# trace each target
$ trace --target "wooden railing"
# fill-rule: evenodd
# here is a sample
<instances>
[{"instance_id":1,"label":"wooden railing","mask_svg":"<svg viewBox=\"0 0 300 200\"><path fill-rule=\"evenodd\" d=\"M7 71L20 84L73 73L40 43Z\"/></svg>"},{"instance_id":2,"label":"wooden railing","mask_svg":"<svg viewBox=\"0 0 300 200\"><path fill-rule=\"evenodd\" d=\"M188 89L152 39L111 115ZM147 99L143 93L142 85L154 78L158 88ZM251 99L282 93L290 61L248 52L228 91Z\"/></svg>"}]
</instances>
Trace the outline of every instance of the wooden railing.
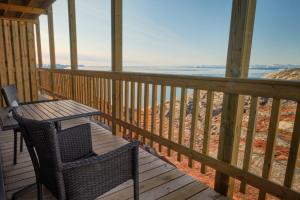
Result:
<instances>
[{"instance_id":1,"label":"wooden railing","mask_svg":"<svg viewBox=\"0 0 300 200\"><path fill-rule=\"evenodd\" d=\"M244 193L246 184L252 185L260 190L260 198L265 198L265 193L285 199L300 199L300 193L296 192L299 185L294 186L293 181L297 164L300 135L300 82L295 82L271 80L262 80L219 78L174 75L114 72L71 70L58 70L38 69L40 80L40 91L61 98L72 98L77 101L98 109L104 113L98 120L110 126L117 124L117 134L122 134L128 138L136 138L149 145L168 156L175 156L179 162L187 158L188 166L193 167L196 162L201 162L201 172L205 174L207 166L242 182L240 190ZM222 122L218 118L221 114L213 114L213 111L223 111L217 106L222 106L224 94L237 95L244 99L246 122L244 133L245 149L238 151L243 154L240 164L227 163L217 158L217 152L213 152L210 147L212 134L211 126L222 128ZM278 125L283 107L282 102L288 102L294 110L292 121L293 126L288 146L288 155L285 161L283 180L274 182L272 173L276 142L278 138ZM268 115L266 123L268 127L265 132L265 153L261 154L263 161L257 173L250 172L253 146L256 135L259 107L263 107L263 115ZM118 112L112 111L117 108ZM119 91L118 95L114 91ZM215 151L220 151L220 147ZM117 117L112 115L116 113Z\"/></svg>"}]
</instances>

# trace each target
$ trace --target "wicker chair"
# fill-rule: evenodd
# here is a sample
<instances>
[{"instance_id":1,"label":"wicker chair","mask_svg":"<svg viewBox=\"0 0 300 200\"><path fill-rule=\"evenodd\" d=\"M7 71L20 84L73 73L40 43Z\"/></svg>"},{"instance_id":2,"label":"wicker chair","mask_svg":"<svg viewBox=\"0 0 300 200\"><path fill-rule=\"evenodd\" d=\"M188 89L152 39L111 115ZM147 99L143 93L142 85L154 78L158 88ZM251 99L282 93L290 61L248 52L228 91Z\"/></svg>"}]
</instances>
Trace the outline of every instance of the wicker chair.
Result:
<instances>
[{"instance_id":1,"label":"wicker chair","mask_svg":"<svg viewBox=\"0 0 300 200\"><path fill-rule=\"evenodd\" d=\"M12 107L14 101L19 104L20 102L17 93L17 89L15 85L9 85L2 88L1 87L1 92L6 104L8 107ZM13 163L16 164L17 162L17 134L19 131L19 129L17 128L13 130L14 134L14 146ZM20 152L24 151L23 150L23 139L21 135L20 136Z\"/></svg>"},{"instance_id":2,"label":"wicker chair","mask_svg":"<svg viewBox=\"0 0 300 200\"><path fill-rule=\"evenodd\" d=\"M94 199L99 196L122 183L133 178L134 188L134 199L138 199L139 192L138 179L138 142L132 142L121 147L111 152L101 155L97 155L93 152L92 148L91 129L90 124L84 124L73 127L57 132L53 123L36 121L24 118L17 113L15 108L13 113L14 117L18 122L33 164L36 176L38 192L38 199L42 199L42 184L58 199L87 200Z\"/></svg>"},{"instance_id":3,"label":"wicker chair","mask_svg":"<svg viewBox=\"0 0 300 200\"><path fill-rule=\"evenodd\" d=\"M0 89L5 102L8 107L12 107L17 105L13 105L14 103L14 102L21 105L34 103L38 103L50 101L54 101L52 100L43 100L27 102L20 102L19 98L18 97L17 89L16 85L8 85ZM17 128L13 130L14 132L14 146L13 163L16 164L17 162L17 133L21 131ZM24 151L23 150L23 139L21 134L20 136L20 152ZM60 124L59 122L55 124L57 128L60 128Z\"/></svg>"}]
</instances>

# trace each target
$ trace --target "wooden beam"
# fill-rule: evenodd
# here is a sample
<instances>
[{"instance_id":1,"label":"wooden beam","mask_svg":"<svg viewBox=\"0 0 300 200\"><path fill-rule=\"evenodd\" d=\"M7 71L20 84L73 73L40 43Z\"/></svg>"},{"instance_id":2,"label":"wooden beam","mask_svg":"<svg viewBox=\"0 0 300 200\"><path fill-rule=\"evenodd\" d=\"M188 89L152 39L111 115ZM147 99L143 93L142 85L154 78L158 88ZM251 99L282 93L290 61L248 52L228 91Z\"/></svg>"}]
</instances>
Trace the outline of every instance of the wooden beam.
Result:
<instances>
[{"instance_id":1,"label":"wooden beam","mask_svg":"<svg viewBox=\"0 0 300 200\"><path fill-rule=\"evenodd\" d=\"M11 21L7 20L4 20L3 23L4 32L5 48L6 60L6 64L8 72L8 83L11 84L15 84L15 73L13 55L12 39L11 30Z\"/></svg>"},{"instance_id":2,"label":"wooden beam","mask_svg":"<svg viewBox=\"0 0 300 200\"><path fill-rule=\"evenodd\" d=\"M21 59L20 44L19 27L19 23L16 21L12 21L11 24L12 35L13 53L15 72L16 81L15 81L17 88L18 93L18 97L19 97L21 102L25 101L24 100L24 92L22 74L22 68Z\"/></svg>"},{"instance_id":3,"label":"wooden beam","mask_svg":"<svg viewBox=\"0 0 300 200\"><path fill-rule=\"evenodd\" d=\"M122 71L122 0L112 0L111 11L111 24L112 44L112 71L118 72Z\"/></svg>"},{"instance_id":4,"label":"wooden beam","mask_svg":"<svg viewBox=\"0 0 300 200\"><path fill-rule=\"evenodd\" d=\"M36 67L37 69L36 62L36 56L34 36L34 29L33 24L27 23L27 41L28 49L29 67L30 78L31 94L31 100L36 100L38 99L37 88Z\"/></svg>"},{"instance_id":5,"label":"wooden beam","mask_svg":"<svg viewBox=\"0 0 300 200\"><path fill-rule=\"evenodd\" d=\"M239 78L246 78L248 75L250 54L251 50L253 29L256 4L256 0L233 0L230 31L227 58L226 73L226 77ZM218 159L231 164L236 165L237 159L240 136L243 108L243 99L239 95L233 94L224 94L223 107L220 134L220 142L218 152ZM231 195L234 181L229 181L229 176L219 172L216 172L215 186L215 190L223 195L227 195L229 188L229 195Z\"/></svg>"},{"instance_id":6,"label":"wooden beam","mask_svg":"<svg viewBox=\"0 0 300 200\"><path fill-rule=\"evenodd\" d=\"M78 64L77 47L77 43L76 24L76 9L75 0L68 0L68 12L69 26L69 30L70 48L70 55L71 63L70 61L71 66L71 70L77 70L78 68ZM75 80L73 76L72 79L72 99L75 99Z\"/></svg>"},{"instance_id":7,"label":"wooden beam","mask_svg":"<svg viewBox=\"0 0 300 200\"><path fill-rule=\"evenodd\" d=\"M4 31L3 24L3 20L0 20L0 50L1 48L0 55L0 71L1 71L0 75L1 81L0 83L2 87L7 85L8 83L8 74L6 64L5 51L4 53L5 45Z\"/></svg>"},{"instance_id":8,"label":"wooden beam","mask_svg":"<svg viewBox=\"0 0 300 200\"><path fill-rule=\"evenodd\" d=\"M4 10L8 11L17 12L33 14L41 15L42 14L47 14L47 11L45 9L32 7L26 6L22 6L14 4L4 3L0 3L0 10Z\"/></svg>"},{"instance_id":9,"label":"wooden beam","mask_svg":"<svg viewBox=\"0 0 300 200\"><path fill-rule=\"evenodd\" d=\"M48 27L49 41L50 63L51 69L55 69L56 67L55 49L55 44L54 33L53 16L52 6L51 5L48 9Z\"/></svg>"},{"instance_id":10,"label":"wooden beam","mask_svg":"<svg viewBox=\"0 0 300 200\"><path fill-rule=\"evenodd\" d=\"M36 35L37 49L38 63L38 67L41 68L43 67L42 54L41 42L40 27L40 23L38 18L36 25Z\"/></svg>"},{"instance_id":11,"label":"wooden beam","mask_svg":"<svg viewBox=\"0 0 300 200\"><path fill-rule=\"evenodd\" d=\"M112 47L112 71L115 72L121 72L122 70L122 0L111 0L111 21ZM119 100L120 98L120 94L119 81L117 81L113 80L112 101L112 130L113 134L117 134L116 131L120 129L117 126L116 120L117 116L120 116L120 104Z\"/></svg>"},{"instance_id":12,"label":"wooden beam","mask_svg":"<svg viewBox=\"0 0 300 200\"><path fill-rule=\"evenodd\" d=\"M56 65L55 50L54 33L53 16L52 6L49 6L48 9L48 26L49 44L50 61L51 75L51 87L52 93L54 90L54 83L53 70L56 69Z\"/></svg>"},{"instance_id":13,"label":"wooden beam","mask_svg":"<svg viewBox=\"0 0 300 200\"><path fill-rule=\"evenodd\" d=\"M32 23L36 23L38 22L34 19L21 18L13 17L6 17L0 16L0 20L7 20L20 21Z\"/></svg>"},{"instance_id":14,"label":"wooden beam","mask_svg":"<svg viewBox=\"0 0 300 200\"><path fill-rule=\"evenodd\" d=\"M33 6L33 2L34 4L35 0L28 0L28 3L27 1L26 6ZM21 13L19 17L22 18L27 14L25 13Z\"/></svg>"},{"instance_id":15,"label":"wooden beam","mask_svg":"<svg viewBox=\"0 0 300 200\"><path fill-rule=\"evenodd\" d=\"M70 51L71 65L71 69L77 70L78 68L77 48L77 44L76 27L76 13L75 4L75 0L68 0L68 10L69 28L70 46Z\"/></svg>"}]
</instances>

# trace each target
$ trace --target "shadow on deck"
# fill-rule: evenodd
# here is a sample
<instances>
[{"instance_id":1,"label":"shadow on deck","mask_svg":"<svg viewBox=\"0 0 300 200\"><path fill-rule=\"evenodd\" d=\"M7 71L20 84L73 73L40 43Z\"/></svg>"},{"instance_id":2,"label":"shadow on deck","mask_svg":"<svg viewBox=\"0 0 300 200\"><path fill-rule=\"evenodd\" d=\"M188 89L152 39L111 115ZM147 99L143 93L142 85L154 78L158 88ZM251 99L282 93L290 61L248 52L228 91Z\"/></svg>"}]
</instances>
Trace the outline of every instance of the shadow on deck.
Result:
<instances>
[{"instance_id":1,"label":"shadow on deck","mask_svg":"<svg viewBox=\"0 0 300 200\"><path fill-rule=\"evenodd\" d=\"M180 171L173 166L150 154L140 148L139 154L140 186L140 199L146 200L159 199L201 199L216 200L227 199L198 181ZM33 171L33 167L28 153L25 149L23 153L18 152L18 164L13 166L13 135L11 131L4 131L0 133L0 142L1 160L3 171L5 190L7 199L10 199L13 193L26 186L35 182L35 175ZM108 152L128 142L121 138L112 135L111 132L92 122L92 128L93 148L96 153L101 154ZM131 199L133 196L132 181L128 181L96 199L108 200L109 199ZM80 119L62 122L63 128L65 128L79 124L89 122L85 119ZM30 191L21 199L36 199L36 191ZM44 189L44 199L54 199L50 193Z\"/></svg>"}]
</instances>

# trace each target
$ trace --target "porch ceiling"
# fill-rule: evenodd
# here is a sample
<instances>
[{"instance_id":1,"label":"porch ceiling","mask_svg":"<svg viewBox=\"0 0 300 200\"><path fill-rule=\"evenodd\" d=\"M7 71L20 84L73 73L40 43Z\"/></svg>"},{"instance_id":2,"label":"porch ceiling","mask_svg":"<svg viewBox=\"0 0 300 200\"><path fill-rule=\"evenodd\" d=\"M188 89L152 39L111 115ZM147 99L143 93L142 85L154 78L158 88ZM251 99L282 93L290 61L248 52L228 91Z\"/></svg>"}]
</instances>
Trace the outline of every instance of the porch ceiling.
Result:
<instances>
[{"instance_id":1,"label":"porch ceiling","mask_svg":"<svg viewBox=\"0 0 300 200\"><path fill-rule=\"evenodd\" d=\"M0 17L9 18L13 18L32 19L36 19L39 15L44 14L46 14L46 9L56 0L0 0Z\"/></svg>"}]
</instances>

